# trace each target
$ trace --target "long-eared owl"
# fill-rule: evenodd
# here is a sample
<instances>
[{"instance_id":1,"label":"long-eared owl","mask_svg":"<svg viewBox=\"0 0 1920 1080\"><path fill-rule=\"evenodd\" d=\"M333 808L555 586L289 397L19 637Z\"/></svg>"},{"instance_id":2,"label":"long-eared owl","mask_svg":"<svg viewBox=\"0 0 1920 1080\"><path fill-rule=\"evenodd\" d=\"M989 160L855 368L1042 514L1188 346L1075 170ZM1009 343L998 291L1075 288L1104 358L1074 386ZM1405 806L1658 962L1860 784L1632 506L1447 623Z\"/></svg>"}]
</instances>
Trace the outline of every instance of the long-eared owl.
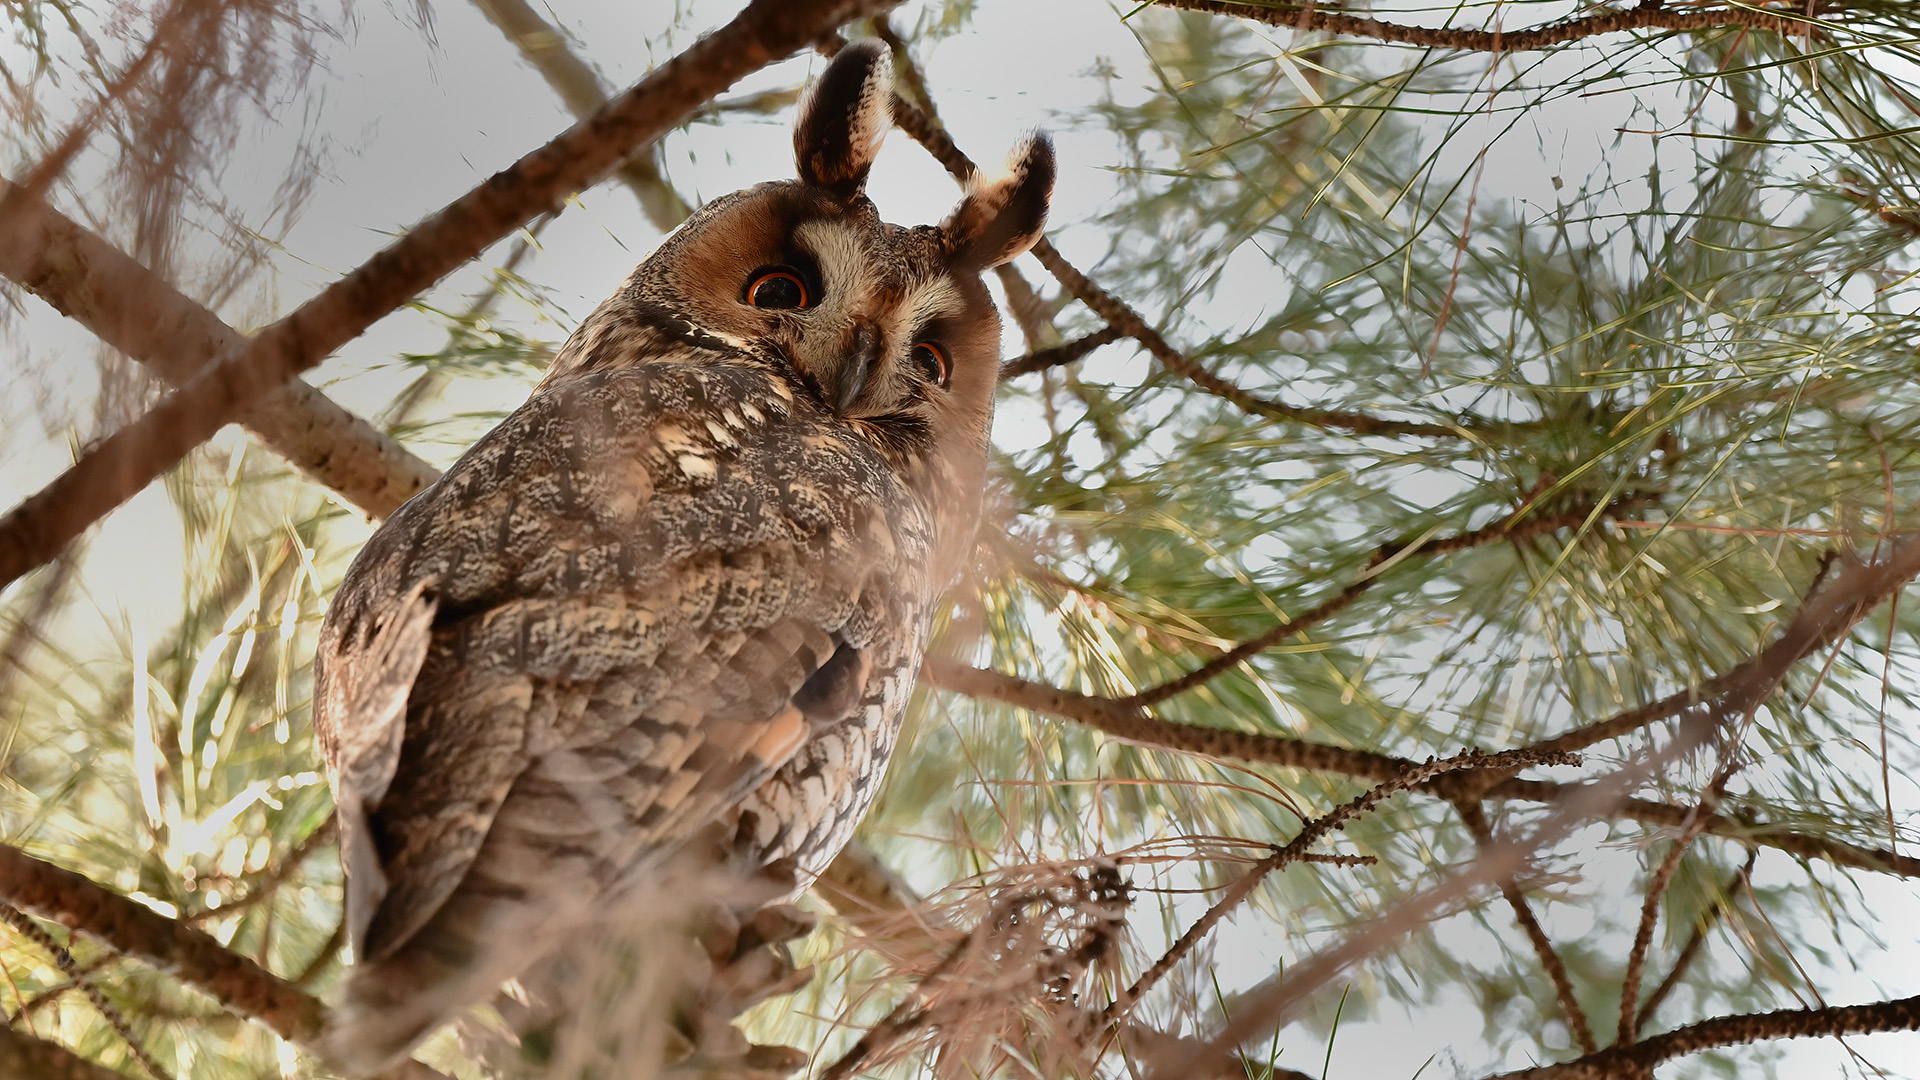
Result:
<instances>
[{"instance_id":1,"label":"long-eared owl","mask_svg":"<svg viewBox=\"0 0 1920 1080\"><path fill-rule=\"evenodd\" d=\"M351 566L324 621L316 663L315 729L330 770L348 884L347 926L356 961L326 1040L326 1052L349 1069L377 1069L537 958L559 899L587 905L632 886L697 833L732 828L734 847L763 862L789 857L814 874L843 846L879 786L921 658L931 607L973 546L999 356L999 321L980 273L1025 251L1040 235L1054 178L1051 145L1036 135L1015 148L1006 179L974 183L943 225L905 228L884 223L862 190L890 117L890 57L883 46L860 42L835 57L801 106L794 136L798 176L720 197L690 218L572 333L531 398L379 528Z\"/></svg>"}]
</instances>

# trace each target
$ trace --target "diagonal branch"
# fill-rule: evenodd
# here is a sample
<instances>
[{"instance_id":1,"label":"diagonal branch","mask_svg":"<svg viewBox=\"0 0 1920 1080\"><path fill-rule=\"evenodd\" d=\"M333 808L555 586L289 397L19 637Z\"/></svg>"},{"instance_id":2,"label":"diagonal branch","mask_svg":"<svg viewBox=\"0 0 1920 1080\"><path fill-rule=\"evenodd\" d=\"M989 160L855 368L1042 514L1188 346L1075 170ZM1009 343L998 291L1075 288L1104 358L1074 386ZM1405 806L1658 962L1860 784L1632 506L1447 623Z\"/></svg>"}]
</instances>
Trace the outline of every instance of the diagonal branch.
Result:
<instances>
[{"instance_id":1,"label":"diagonal branch","mask_svg":"<svg viewBox=\"0 0 1920 1080\"><path fill-rule=\"evenodd\" d=\"M1127 336L1115 327L1108 326L1097 331L1049 348L1037 350L1003 364L999 377L1004 380L1069 364L1082 358L1097 348Z\"/></svg>"},{"instance_id":2,"label":"diagonal branch","mask_svg":"<svg viewBox=\"0 0 1920 1080\"><path fill-rule=\"evenodd\" d=\"M0 1025L0 1075L17 1080L127 1080L126 1075L93 1063L54 1043L40 1039L5 1025Z\"/></svg>"},{"instance_id":3,"label":"diagonal branch","mask_svg":"<svg viewBox=\"0 0 1920 1080\"><path fill-rule=\"evenodd\" d=\"M1666 998L1681 981L1704 945L1709 931L1731 905L1741 881L1747 880L1757 860L1758 848L1749 850L1747 859L1726 883L1705 912L1701 914L1667 975L1639 1008L1636 1019L1636 1028L1644 1028Z\"/></svg>"},{"instance_id":4,"label":"diagonal branch","mask_svg":"<svg viewBox=\"0 0 1920 1080\"><path fill-rule=\"evenodd\" d=\"M316 999L220 944L214 937L168 918L120 894L109 891L84 876L46 862L7 845L0 845L0 899L94 938L125 954L137 957L203 991L227 1009L258 1020L290 1041L305 1042L320 1031L322 1007Z\"/></svg>"},{"instance_id":5,"label":"diagonal branch","mask_svg":"<svg viewBox=\"0 0 1920 1080\"><path fill-rule=\"evenodd\" d=\"M1755 6L1731 5L1703 9L1668 7L1660 0L1642 0L1631 8L1598 11L1535 27L1509 31L1416 27L1322 9L1315 3L1264 2L1260 0L1154 0L1155 6L1243 18L1285 29L1361 37L1391 43L1482 52L1508 52L1537 50L1597 36L1643 30L1695 31L1728 28L1758 29L1786 36L1812 36L1820 24L1789 9L1765 10Z\"/></svg>"},{"instance_id":6,"label":"diagonal branch","mask_svg":"<svg viewBox=\"0 0 1920 1080\"><path fill-rule=\"evenodd\" d=\"M1838 642L1860 619L1920 575L1920 534L1901 534L1881 562L1851 562L1809 595L1792 621L1770 645L1746 661L1720 675L1654 703L1567 732L1534 744L1539 748L1572 751L1626 735L1710 701L1721 701L1729 714L1740 715L1757 706L1773 687L1772 679L1812 653Z\"/></svg>"},{"instance_id":7,"label":"diagonal branch","mask_svg":"<svg viewBox=\"0 0 1920 1080\"><path fill-rule=\"evenodd\" d=\"M219 357L236 353L248 344L245 336L97 234L76 223L41 200L0 180L0 202L5 202L22 242L0 244L0 274L30 291L116 349L141 362L177 387ZM438 476L432 466L304 381L294 380L262 396L237 419L255 438L372 517L384 517Z\"/></svg>"},{"instance_id":8,"label":"diagonal branch","mask_svg":"<svg viewBox=\"0 0 1920 1080\"><path fill-rule=\"evenodd\" d=\"M1442 775L1463 770L1504 770L1550 764L1579 764L1578 755L1552 754L1544 757L1525 750L1488 755L1472 750L1443 760L1433 760L1413 766L1402 775L1372 788L1324 815L1307 822L1291 841L1276 848L1227 887L1224 894L1177 940L1162 957L1110 1003L1099 1017L1100 1025L1110 1025L1122 1017L1232 911L1245 901L1268 875L1308 856L1310 846L1336 831L1396 793L1415 789Z\"/></svg>"},{"instance_id":9,"label":"diagonal branch","mask_svg":"<svg viewBox=\"0 0 1920 1080\"><path fill-rule=\"evenodd\" d=\"M243 956L228 949L209 934L162 915L79 874L36 858L10 845L0 844L0 900L91 937L120 953L137 958L203 992L230 1011L258 1021L289 1041L308 1045L321 1029L325 1009L316 998ZM381 1080L447 1080L443 1075L420 1062L404 1061L383 1075ZM0 1066L8 1062L8 1047L0 1041ZM0 1068L0 1076L13 1077L13 1072Z\"/></svg>"},{"instance_id":10,"label":"diagonal branch","mask_svg":"<svg viewBox=\"0 0 1920 1080\"><path fill-rule=\"evenodd\" d=\"M251 341L247 349L211 366L133 424L106 439L60 477L0 519L0 588L50 559L81 531L150 483L260 396L320 361L382 317L528 220L600 177L635 147L655 138L737 80L802 47L837 24L883 7L888 0L753 0L734 20L674 57L621 97L450 204ZM21 242L20 230L12 226L16 199L0 195L0 253Z\"/></svg>"},{"instance_id":11,"label":"diagonal branch","mask_svg":"<svg viewBox=\"0 0 1920 1080\"><path fill-rule=\"evenodd\" d=\"M0 918L17 933L31 941L52 958L55 964L82 993L120 1038L130 1054L148 1074L158 1080L171 1080L170 1076L151 1055L137 1037L123 1014L104 994L75 960L71 953L22 911L13 905L0 902Z\"/></svg>"}]
</instances>

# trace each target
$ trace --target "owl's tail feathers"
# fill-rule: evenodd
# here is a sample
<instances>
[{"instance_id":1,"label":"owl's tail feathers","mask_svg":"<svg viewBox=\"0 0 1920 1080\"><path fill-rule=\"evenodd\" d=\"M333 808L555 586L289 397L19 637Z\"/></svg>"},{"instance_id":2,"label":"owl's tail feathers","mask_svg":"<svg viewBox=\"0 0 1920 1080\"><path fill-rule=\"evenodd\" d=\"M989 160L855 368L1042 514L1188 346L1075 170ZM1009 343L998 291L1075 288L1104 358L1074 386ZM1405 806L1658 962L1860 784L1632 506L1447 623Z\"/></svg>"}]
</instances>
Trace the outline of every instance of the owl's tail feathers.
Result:
<instances>
[{"instance_id":1,"label":"owl's tail feathers","mask_svg":"<svg viewBox=\"0 0 1920 1080\"><path fill-rule=\"evenodd\" d=\"M567 923L564 911L482 902L458 894L425 926L391 954L357 961L332 1010L317 1048L322 1058L349 1076L374 1076L400 1061L431 1033L537 960L552 947L559 928Z\"/></svg>"}]
</instances>

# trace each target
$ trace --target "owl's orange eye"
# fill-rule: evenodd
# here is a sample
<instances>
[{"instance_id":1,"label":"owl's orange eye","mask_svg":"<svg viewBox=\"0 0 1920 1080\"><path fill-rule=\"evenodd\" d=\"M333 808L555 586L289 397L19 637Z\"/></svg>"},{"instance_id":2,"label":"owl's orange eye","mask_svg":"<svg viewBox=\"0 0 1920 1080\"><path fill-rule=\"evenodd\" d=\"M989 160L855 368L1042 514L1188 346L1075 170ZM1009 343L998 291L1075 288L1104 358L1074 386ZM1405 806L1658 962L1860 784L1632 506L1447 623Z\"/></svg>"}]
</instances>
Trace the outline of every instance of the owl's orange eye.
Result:
<instances>
[{"instance_id":1,"label":"owl's orange eye","mask_svg":"<svg viewBox=\"0 0 1920 1080\"><path fill-rule=\"evenodd\" d=\"M791 270L773 269L760 273L751 280L746 291L746 301L756 307L774 309L795 309L809 306L810 299L806 285L802 278Z\"/></svg>"},{"instance_id":2,"label":"owl's orange eye","mask_svg":"<svg viewBox=\"0 0 1920 1080\"><path fill-rule=\"evenodd\" d=\"M914 345L911 356L914 362L925 369L930 379L943 390L950 386L951 366L947 353L942 347L930 342L921 342Z\"/></svg>"}]
</instances>

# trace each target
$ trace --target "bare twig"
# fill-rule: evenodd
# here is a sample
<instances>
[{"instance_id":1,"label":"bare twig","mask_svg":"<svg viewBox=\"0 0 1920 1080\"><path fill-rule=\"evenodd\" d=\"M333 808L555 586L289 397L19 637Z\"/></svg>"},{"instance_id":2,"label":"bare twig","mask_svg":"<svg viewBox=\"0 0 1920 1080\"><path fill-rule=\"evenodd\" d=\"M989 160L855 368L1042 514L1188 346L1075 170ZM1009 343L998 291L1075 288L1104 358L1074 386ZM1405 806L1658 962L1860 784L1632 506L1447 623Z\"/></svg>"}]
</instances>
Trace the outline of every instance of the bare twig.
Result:
<instances>
[{"instance_id":1,"label":"bare twig","mask_svg":"<svg viewBox=\"0 0 1920 1080\"><path fill-rule=\"evenodd\" d=\"M1561 841L1584 821L1605 816L1627 793L1690 753L1716 728L1717 716L1709 711L1693 726L1661 748L1640 755L1613 773L1586 784L1522 835L1497 840L1465 866L1354 929L1338 942L1241 997L1234 1014L1210 1040L1155 1065L1153 1076L1179 1077L1229 1058L1233 1049L1286 1023L1303 1002L1348 969L1392 945L1488 885L1518 874L1542 851Z\"/></svg>"},{"instance_id":2,"label":"bare twig","mask_svg":"<svg viewBox=\"0 0 1920 1080\"><path fill-rule=\"evenodd\" d=\"M1554 986L1561 1012L1583 1053L1593 1053L1598 1049L1588 1019L1580 1006L1564 964L1534 913L1515 876L1499 879L1499 888ZM1479 850L1484 851L1495 842L1492 830L1480 802L1462 801L1456 808L1473 837Z\"/></svg>"},{"instance_id":3,"label":"bare twig","mask_svg":"<svg viewBox=\"0 0 1920 1080\"><path fill-rule=\"evenodd\" d=\"M1741 882L1750 874L1758 855L1758 848L1749 851L1748 856L1741 868L1737 870L1697 921L1668 974L1640 1007L1636 1019L1636 1029L1644 1028L1660 1005L1684 977L1686 972L1703 947L1711 927L1729 907Z\"/></svg>"},{"instance_id":4,"label":"bare twig","mask_svg":"<svg viewBox=\"0 0 1920 1080\"><path fill-rule=\"evenodd\" d=\"M83 994L120 1038L132 1057L156 1080L171 1080L170 1074L155 1061L136 1036L126 1018L93 982L67 949L19 909L11 904L0 902L0 920L31 941L52 958L56 965Z\"/></svg>"},{"instance_id":5,"label":"bare twig","mask_svg":"<svg viewBox=\"0 0 1920 1080\"><path fill-rule=\"evenodd\" d=\"M1365 573L1336 595L1302 616L1279 624L1264 633L1239 644L1193 671L1123 699L1126 704L1148 707L1198 687L1248 659L1342 611L1380 578L1375 571L1389 560L1416 552L1430 558L1499 542L1517 541L1569 528L1581 528L1602 517L1613 517L1658 499L1657 493L1635 492L1620 496L1599 509L1590 504L1575 505L1563 513L1515 519L1511 517L1481 529L1427 540L1397 540L1381 545L1368 559Z\"/></svg>"},{"instance_id":6,"label":"bare twig","mask_svg":"<svg viewBox=\"0 0 1920 1080\"><path fill-rule=\"evenodd\" d=\"M1661 0L1642 0L1630 9L1603 10L1536 27L1509 31L1417 27L1325 10L1313 2L1297 3L1257 0L1154 0L1156 6L1243 18L1286 29L1322 32L1425 47L1488 52L1531 51L1602 35L1643 30L1693 31L1726 28L1760 29L1787 36L1809 37L1819 28L1819 23L1786 7L1770 10L1744 5L1684 9L1666 6Z\"/></svg>"},{"instance_id":7,"label":"bare twig","mask_svg":"<svg viewBox=\"0 0 1920 1080\"><path fill-rule=\"evenodd\" d=\"M738 17L663 65L625 95L460 198L254 339L246 350L209 367L139 420L105 440L44 489L0 519L0 587L48 560L84 529L171 467L261 394L314 365L375 321L512 230L603 174L635 147L659 135L733 82L806 44L831 27L884 6L886 0L753 0ZM20 230L12 227L13 199L0 195L0 252L21 242Z\"/></svg>"},{"instance_id":8,"label":"bare twig","mask_svg":"<svg viewBox=\"0 0 1920 1080\"><path fill-rule=\"evenodd\" d=\"M1649 882L1643 902L1641 915L1623 976L1620 1012L1616 1041L1617 1045L1630 1045L1637 1040L1639 1017L1636 1007L1645 964L1662 899L1687 850L1704 829L1706 819L1711 817L1724 796L1725 786L1735 771L1733 753L1730 747L1727 760L1720 765L1705 790L1696 812L1675 839ZM1595 1051L1583 1048L1589 1055ZM1730 745L1738 740L1728 739Z\"/></svg>"},{"instance_id":9,"label":"bare twig","mask_svg":"<svg viewBox=\"0 0 1920 1080\"><path fill-rule=\"evenodd\" d=\"M1075 362L1097 348L1126 336L1117 328L1109 326L1094 332L1056 346L1032 352L1003 364L1000 375L1003 380L1037 372Z\"/></svg>"},{"instance_id":10,"label":"bare twig","mask_svg":"<svg viewBox=\"0 0 1920 1080\"><path fill-rule=\"evenodd\" d=\"M1649 1076L1651 1068L1658 1063L1705 1050L1770 1040L1920 1029L1920 996L1864 1004L1717 1017L1646 1039L1629 1047L1610 1047L1594 1055L1573 1061L1502 1074L1489 1080L1612 1080L1616 1078Z\"/></svg>"}]
</instances>

